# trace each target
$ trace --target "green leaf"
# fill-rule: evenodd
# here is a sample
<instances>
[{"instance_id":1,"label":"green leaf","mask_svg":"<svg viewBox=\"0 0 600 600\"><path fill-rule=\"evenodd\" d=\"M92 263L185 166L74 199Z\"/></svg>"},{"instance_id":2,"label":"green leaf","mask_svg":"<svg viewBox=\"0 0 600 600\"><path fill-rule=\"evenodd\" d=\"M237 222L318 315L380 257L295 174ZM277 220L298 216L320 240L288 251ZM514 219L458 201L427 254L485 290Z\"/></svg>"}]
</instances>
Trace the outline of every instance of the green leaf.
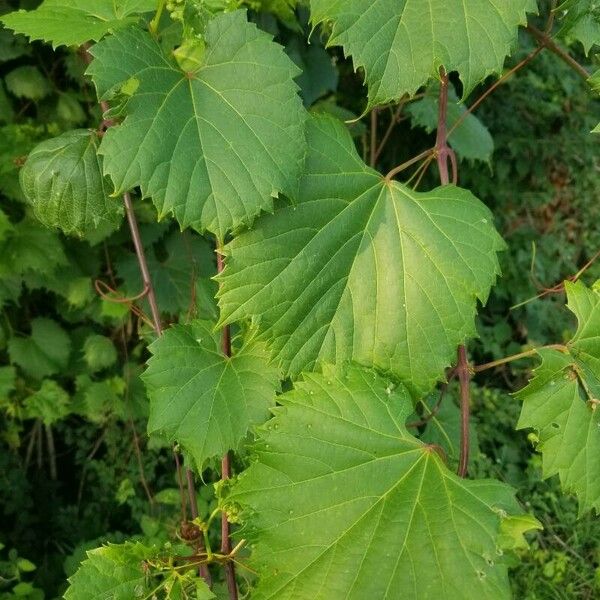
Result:
<instances>
[{"instance_id":1,"label":"green leaf","mask_svg":"<svg viewBox=\"0 0 600 600\"><path fill-rule=\"evenodd\" d=\"M517 428L534 428L539 439L537 449L542 453L543 477L558 475L563 489L578 496L581 513L593 509L600 510L600 413L598 409L600 394L600 294L578 283L565 282L570 307L578 320L578 328L565 353L551 349L539 350L542 361L529 385L517 395L524 402Z\"/></svg>"},{"instance_id":2,"label":"green leaf","mask_svg":"<svg viewBox=\"0 0 600 600\"><path fill-rule=\"evenodd\" d=\"M16 369L12 366L2 366L0 369L0 401L5 399L15 390L16 376Z\"/></svg>"},{"instance_id":3,"label":"green leaf","mask_svg":"<svg viewBox=\"0 0 600 600\"><path fill-rule=\"evenodd\" d=\"M430 445L437 445L443 449L452 465L457 464L460 454L461 420L461 411L452 400L451 397L445 397L438 410L430 417L432 409L427 407L422 416L428 419L425 429L420 436L421 441ZM479 454L479 450L476 427L471 419L469 430L469 456L471 460Z\"/></svg>"},{"instance_id":4,"label":"green leaf","mask_svg":"<svg viewBox=\"0 0 600 600\"><path fill-rule=\"evenodd\" d=\"M8 268L14 274L24 274L32 272L44 274L51 273L62 267L66 266L68 262L62 243L56 234L33 219L25 218L13 227L12 231L0 245L0 254L3 258L4 268Z\"/></svg>"},{"instance_id":5,"label":"green leaf","mask_svg":"<svg viewBox=\"0 0 600 600\"><path fill-rule=\"evenodd\" d=\"M456 152L459 158L471 160L480 160L489 164L494 150L494 141L489 131L477 117L470 112L457 128L451 134L448 139L449 144ZM437 96L438 86L432 86L432 88L424 98L407 106L406 111L410 114L413 124L424 128L429 134L437 129L438 113L439 102ZM465 113L467 109L462 103L458 103L455 92L451 91L449 95L449 103L447 109L447 121L449 131Z\"/></svg>"},{"instance_id":6,"label":"green leaf","mask_svg":"<svg viewBox=\"0 0 600 600\"><path fill-rule=\"evenodd\" d=\"M54 48L61 45L78 46L90 40L97 41L107 33L137 20L136 15L157 9L157 0L45 0L36 10L30 11L20 10L4 16L0 20L7 27L26 35L32 40L42 40L52 43Z\"/></svg>"},{"instance_id":7,"label":"green leaf","mask_svg":"<svg viewBox=\"0 0 600 600\"><path fill-rule=\"evenodd\" d=\"M198 575L196 570L179 570L177 574L172 570L165 568L169 562L169 556L156 547L143 544L139 542L126 542L122 544L111 544L87 551L87 559L82 562L76 573L69 578L70 586L64 596L65 600L132 600L136 598L186 598L198 600L211 600L216 597ZM169 593L175 583L183 587L179 589L180 595L173 595ZM162 563L163 570L159 571L153 566Z\"/></svg>"},{"instance_id":8,"label":"green leaf","mask_svg":"<svg viewBox=\"0 0 600 600\"><path fill-rule=\"evenodd\" d=\"M69 336L55 321L45 318L36 318L31 321L31 337L12 337L8 343L8 350L11 362L17 365L28 375L36 379L42 379L47 376L55 374L66 368L69 359L71 348L71 342Z\"/></svg>"},{"instance_id":9,"label":"green leaf","mask_svg":"<svg viewBox=\"0 0 600 600\"><path fill-rule=\"evenodd\" d=\"M557 35L562 37L568 42L579 41L583 46L586 56L594 45L600 44L600 6L596 0L567 0L556 8L557 13L562 16L562 25Z\"/></svg>"},{"instance_id":10,"label":"green leaf","mask_svg":"<svg viewBox=\"0 0 600 600\"><path fill-rule=\"evenodd\" d=\"M394 388L389 382L369 370L352 367L343 373L326 366L323 374L306 374L294 390L279 397L275 417L260 430L260 439L254 449L258 458L225 495L224 509L240 510L243 533L253 547L251 567L259 571L259 580L252 597L257 600L385 599L503 600L511 597L507 574L497 543L502 521L507 515L522 514L511 488L493 480L468 481L459 478L446 468L438 453L409 434L404 424L413 407L405 387Z\"/></svg>"},{"instance_id":11,"label":"green leaf","mask_svg":"<svg viewBox=\"0 0 600 600\"><path fill-rule=\"evenodd\" d=\"M450 185L425 193L417 193L395 181L389 182L362 163L344 126L330 117L314 117L308 124L309 152L298 205L278 209L274 215L262 218L253 230L238 237L226 247L227 265L221 278L220 301L223 324L251 317L256 319L261 339L266 339L286 374L294 375L313 366L316 361L337 362L348 359L387 371L403 380L416 395L429 391L455 357L456 346L475 334L474 319L478 299L484 303L499 271L496 253L505 246L492 224L491 212L469 192Z\"/></svg>"},{"instance_id":12,"label":"green leaf","mask_svg":"<svg viewBox=\"0 0 600 600\"><path fill-rule=\"evenodd\" d=\"M22 558L19 558L17 562L17 566L20 571L25 572L31 572L36 570L36 565L30 561L26 559Z\"/></svg>"},{"instance_id":13,"label":"green leaf","mask_svg":"<svg viewBox=\"0 0 600 600\"><path fill-rule=\"evenodd\" d=\"M5 80L7 90L17 97L32 100L40 100L47 96L51 91L48 81L35 66L22 66L15 69L6 75Z\"/></svg>"},{"instance_id":14,"label":"green leaf","mask_svg":"<svg viewBox=\"0 0 600 600\"><path fill-rule=\"evenodd\" d=\"M57 137L41 143L31 152L20 174L21 187L26 198L33 206L35 216L46 226L60 228L63 232L82 235L103 225L116 226L122 218L122 203L117 199L110 197L112 189L109 179L102 174L102 159L97 153L99 139L96 132L80 129L67 132Z\"/></svg>"},{"instance_id":15,"label":"green leaf","mask_svg":"<svg viewBox=\"0 0 600 600\"><path fill-rule=\"evenodd\" d=\"M122 544L110 544L87 552L87 559L83 561L75 574L69 578L70 585L64 596L65 600L132 600L136 598L150 598L156 586L156 578L152 577L151 569L146 565L146 561L157 561L162 553L156 546L150 547L138 542L126 542ZM205 583L197 575L181 573L198 592L196 596L197 600L210 600L216 598Z\"/></svg>"},{"instance_id":16,"label":"green leaf","mask_svg":"<svg viewBox=\"0 0 600 600\"><path fill-rule=\"evenodd\" d=\"M93 423L104 424L111 418L117 417L124 421L136 416L134 412L135 408L130 398L125 399L124 395L127 387L123 377L113 377L93 382L88 375L79 375L76 381L77 392L74 398L73 410Z\"/></svg>"},{"instance_id":17,"label":"green leaf","mask_svg":"<svg viewBox=\"0 0 600 600\"><path fill-rule=\"evenodd\" d=\"M111 339L102 335L92 335L86 338L83 348L84 358L87 364L92 372L98 371L114 365L117 359L117 351Z\"/></svg>"},{"instance_id":18,"label":"green leaf","mask_svg":"<svg viewBox=\"0 0 600 600\"><path fill-rule=\"evenodd\" d=\"M23 56L27 56L31 54L31 48L28 43L26 38L20 35L16 35L12 32L0 26L0 62L7 62Z\"/></svg>"},{"instance_id":19,"label":"green leaf","mask_svg":"<svg viewBox=\"0 0 600 600\"><path fill-rule=\"evenodd\" d=\"M39 390L28 397L25 401L25 411L28 418L36 418L41 419L46 426L50 426L67 416L69 413L69 396L67 392L53 380L44 380Z\"/></svg>"},{"instance_id":20,"label":"green leaf","mask_svg":"<svg viewBox=\"0 0 600 600\"><path fill-rule=\"evenodd\" d=\"M516 39L518 26L526 23L526 11L537 12L535 0L479 0L474 2L459 0L349 0L342 2L336 0L310 0L312 24L333 22L330 44L343 46L345 53L353 58L355 69L364 68L370 107L399 99L404 94L412 94L432 77L438 77L439 67L443 66L448 71L458 71L464 88L463 97L467 96L475 86L489 75L501 72L505 58Z\"/></svg>"},{"instance_id":21,"label":"green leaf","mask_svg":"<svg viewBox=\"0 0 600 600\"><path fill-rule=\"evenodd\" d=\"M123 109L127 116L121 126L109 129L99 149L104 156L104 169L111 176L118 194L140 185L144 197L152 197L162 217L172 212L182 227L191 226L199 230L208 229L222 238L228 230L250 222L263 210L271 210L274 196L281 192L294 197L304 151L303 123L305 114L293 79L299 71L271 37L246 20L245 10L216 16L207 26L205 37L207 46L203 66L193 73L183 73L173 58L165 56L157 42L148 34L136 28L122 30L91 49L95 59L88 71L95 83L100 98L110 99L126 81L135 79L138 83L135 93L128 98Z\"/></svg>"},{"instance_id":22,"label":"green leaf","mask_svg":"<svg viewBox=\"0 0 600 600\"><path fill-rule=\"evenodd\" d=\"M265 12L273 14L278 17L284 22L293 28L297 28L295 14L295 10L298 0L246 0L247 4Z\"/></svg>"},{"instance_id":23,"label":"green leaf","mask_svg":"<svg viewBox=\"0 0 600 600\"><path fill-rule=\"evenodd\" d=\"M330 92L334 92L337 88L339 76L332 57L325 49L318 40L308 44L298 37L293 37L286 47L287 54L301 70L301 74L297 79L305 105L310 106L321 97Z\"/></svg>"},{"instance_id":24,"label":"green leaf","mask_svg":"<svg viewBox=\"0 0 600 600\"><path fill-rule=\"evenodd\" d=\"M503 519L500 529L500 535L498 541L500 547L504 550L515 550L522 549L526 550L529 546L524 534L533 530L543 530L543 526L534 516L527 514L521 515L513 515Z\"/></svg>"},{"instance_id":25,"label":"green leaf","mask_svg":"<svg viewBox=\"0 0 600 600\"><path fill-rule=\"evenodd\" d=\"M207 297L206 290L213 287L214 282L208 279L214 274L215 264L214 253L206 239L189 232L173 232L166 237L163 248L152 247L147 252L148 267L153 281L158 305L161 311L174 315L180 312L193 312L195 298L204 302L198 309L209 317L215 315L214 290ZM128 296L135 296L143 289L138 260L134 254L130 254L117 261L117 274L123 281L123 292Z\"/></svg>"},{"instance_id":26,"label":"green leaf","mask_svg":"<svg viewBox=\"0 0 600 600\"><path fill-rule=\"evenodd\" d=\"M248 341L232 358L226 358L220 350L219 343L209 323L195 320L192 324L173 326L149 347L152 354L147 369L142 377L146 385L150 401L149 433L161 433L171 440L176 440L193 457L199 468L210 458L219 456L237 447L252 425L263 422L267 419L279 385L278 370L268 364L268 355L263 344Z\"/></svg>"},{"instance_id":27,"label":"green leaf","mask_svg":"<svg viewBox=\"0 0 600 600\"><path fill-rule=\"evenodd\" d=\"M87 117L79 101L74 97L68 93L60 94L56 107L56 113L59 120L64 122L70 126L79 125L86 122Z\"/></svg>"}]
</instances>

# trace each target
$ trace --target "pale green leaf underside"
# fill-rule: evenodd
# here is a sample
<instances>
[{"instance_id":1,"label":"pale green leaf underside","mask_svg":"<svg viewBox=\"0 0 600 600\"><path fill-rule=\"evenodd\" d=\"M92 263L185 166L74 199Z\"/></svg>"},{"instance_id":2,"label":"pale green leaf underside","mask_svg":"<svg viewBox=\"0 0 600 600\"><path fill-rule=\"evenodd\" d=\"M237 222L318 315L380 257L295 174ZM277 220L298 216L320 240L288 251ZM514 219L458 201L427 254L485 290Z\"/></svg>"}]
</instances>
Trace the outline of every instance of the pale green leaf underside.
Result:
<instances>
[{"instance_id":1,"label":"pale green leaf underside","mask_svg":"<svg viewBox=\"0 0 600 600\"><path fill-rule=\"evenodd\" d=\"M242 533L253 545L252 567L258 569L259 581L252 599L301 600L364 599L431 600L500 600L510 598L507 574L496 545L503 514L521 513L510 488L498 482L461 480L446 468L436 450L419 442L407 432L404 423L413 406L405 388L395 388L372 371L351 366L345 374L326 366L323 375L307 374L292 392L280 396L275 418L260 429L256 461L245 471L224 500L226 506L241 509Z\"/></svg>"},{"instance_id":2,"label":"pale green leaf underside","mask_svg":"<svg viewBox=\"0 0 600 600\"><path fill-rule=\"evenodd\" d=\"M114 226L120 221L122 213L122 204L116 199L110 197L112 187L109 180L102 174L102 159L97 153L99 139L95 132L81 129L67 132L55 138L42 142L30 154L20 174L20 183L26 199L32 204L35 215L45 226L58 228L67 233L83 234L100 226Z\"/></svg>"},{"instance_id":3,"label":"pale green leaf underside","mask_svg":"<svg viewBox=\"0 0 600 600\"><path fill-rule=\"evenodd\" d=\"M512 45L516 40L518 26L526 23L526 11L537 11L535 0L346 0L311 0L312 23L316 24L330 21L334 24L329 44L343 46L345 53L353 58L355 68L364 68L366 81L369 88L369 106L381 104L400 98L405 93L412 94L432 77L437 77L440 65L448 71L458 71L464 86L465 96L488 75L500 72Z\"/></svg>"},{"instance_id":4,"label":"pale green leaf underside","mask_svg":"<svg viewBox=\"0 0 600 600\"><path fill-rule=\"evenodd\" d=\"M600 397L600 296L580 283L572 284L566 282L569 301L569 307L578 318L579 326L573 340L568 344L569 352L565 353L554 350L541 350L542 363L529 385L518 394L524 405L517 427L535 429L538 433L539 441L537 448L542 454L544 477L558 475L564 490L577 495L581 513L593 509L600 510L600 412L597 408L597 402Z\"/></svg>"},{"instance_id":5,"label":"pale green leaf underside","mask_svg":"<svg viewBox=\"0 0 600 600\"><path fill-rule=\"evenodd\" d=\"M431 389L455 356L456 346L475 333L474 322L477 300L485 301L499 271L496 253L505 246L492 224L492 217L487 208L468 191L450 185L427 193L418 193L396 182L389 183L362 163L344 126L330 117L313 117L307 126L309 147L305 176L301 179L300 202L262 218L253 230L240 236L227 246L227 266L222 277L219 302L225 324L252 316L287 374L295 375L314 366L316 361L336 362L351 359L367 366L373 365L402 379L418 395Z\"/></svg>"},{"instance_id":6,"label":"pale green leaf underside","mask_svg":"<svg viewBox=\"0 0 600 600\"><path fill-rule=\"evenodd\" d=\"M133 15L155 10L157 5L155 0L45 0L36 10L30 11L21 10L4 16L0 19L5 25L18 33L25 34L32 40L42 40L52 43L53 47L64 45L81 45L90 40L97 41L110 31L134 21Z\"/></svg>"},{"instance_id":7,"label":"pale green leaf underside","mask_svg":"<svg viewBox=\"0 0 600 600\"><path fill-rule=\"evenodd\" d=\"M252 425L264 422L268 417L279 383L278 370L268 364L268 355L263 344L249 342L231 358L225 358L220 351L211 326L207 322L196 321L189 325L173 327L165 332L162 337L149 347L153 355L143 376L150 400L149 433L159 432L170 440L178 442L194 459L200 468L208 458L220 456L237 447Z\"/></svg>"},{"instance_id":8,"label":"pale green leaf underside","mask_svg":"<svg viewBox=\"0 0 600 600\"><path fill-rule=\"evenodd\" d=\"M192 74L182 72L171 58L163 55L159 45L149 34L135 28L120 31L91 49L95 58L89 70L101 98L109 98L125 81L135 80L136 91L125 106L126 118L122 124L109 130L101 145L105 170L111 177L118 193L140 185L144 195L152 198L162 216L172 212L182 227L191 226L199 230L208 229L222 238L228 230L250 222L263 210L272 210L273 197L281 192L294 197L304 151L304 112L294 79L299 70L269 35L247 22L244 10L218 16L209 23L205 36L207 46L204 66Z\"/></svg>"}]
</instances>

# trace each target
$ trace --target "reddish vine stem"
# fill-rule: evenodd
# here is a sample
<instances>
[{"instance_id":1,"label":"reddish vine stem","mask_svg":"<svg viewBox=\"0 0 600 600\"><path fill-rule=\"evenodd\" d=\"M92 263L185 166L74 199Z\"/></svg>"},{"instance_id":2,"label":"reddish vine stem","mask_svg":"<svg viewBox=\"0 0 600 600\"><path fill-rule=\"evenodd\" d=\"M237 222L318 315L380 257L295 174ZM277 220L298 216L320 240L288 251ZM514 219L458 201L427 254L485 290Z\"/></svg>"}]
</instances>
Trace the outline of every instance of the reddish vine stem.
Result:
<instances>
[{"instance_id":1,"label":"reddish vine stem","mask_svg":"<svg viewBox=\"0 0 600 600\"><path fill-rule=\"evenodd\" d=\"M447 140L448 135L447 122L448 87L449 83L447 74L442 67L440 71L441 79L440 84L438 122L436 141L436 154L441 183L446 186L450 180L448 165L449 159L452 167L452 180L455 184L457 180L457 167L456 158L453 151L448 147ZM469 386L470 382L470 373L466 349L464 345L459 345L457 353L457 359L456 374L458 375L460 391L461 425L460 447L458 475L466 478L468 464L469 442L470 396Z\"/></svg>"},{"instance_id":2,"label":"reddish vine stem","mask_svg":"<svg viewBox=\"0 0 600 600\"><path fill-rule=\"evenodd\" d=\"M526 29L536 40L540 44L540 48L546 48L556 55L575 71L582 79L587 80L590 76L587 70L562 48L554 40L548 33L540 30L532 25L528 25Z\"/></svg>"},{"instance_id":3,"label":"reddish vine stem","mask_svg":"<svg viewBox=\"0 0 600 600\"><path fill-rule=\"evenodd\" d=\"M228 556L232 551L230 526L227 515L224 511L221 516L221 553ZM224 566L226 579L229 595L231 600L238 600L238 591L236 579L234 562L231 560L226 562ZM231 357L232 353L231 342L231 332L229 326L225 326L222 331L221 341L223 354L227 357ZM222 463L222 480L228 480L231 476L231 458L229 452L223 456ZM219 245L216 252L217 260L217 269L218 273L222 272L224 268L224 261L222 251Z\"/></svg>"},{"instance_id":4,"label":"reddish vine stem","mask_svg":"<svg viewBox=\"0 0 600 600\"><path fill-rule=\"evenodd\" d=\"M448 166L448 160L450 160L452 165L452 179L453 183L457 183L457 167L454 153L447 143L448 132L447 127L447 116L448 94L449 81L448 75L442 67L440 70L441 79L440 84L437 131L435 151L441 181L442 185L446 185L450 182Z\"/></svg>"}]
</instances>

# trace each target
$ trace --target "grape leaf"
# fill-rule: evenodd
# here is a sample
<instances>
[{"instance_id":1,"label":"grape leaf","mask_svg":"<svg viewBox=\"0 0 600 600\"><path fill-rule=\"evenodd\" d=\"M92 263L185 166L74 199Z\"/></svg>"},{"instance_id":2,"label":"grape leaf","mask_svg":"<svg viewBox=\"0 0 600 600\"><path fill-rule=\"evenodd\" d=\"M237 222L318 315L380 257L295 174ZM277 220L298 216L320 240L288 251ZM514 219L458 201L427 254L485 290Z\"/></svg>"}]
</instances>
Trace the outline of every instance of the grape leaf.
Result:
<instances>
[{"instance_id":1,"label":"grape leaf","mask_svg":"<svg viewBox=\"0 0 600 600\"><path fill-rule=\"evenodd\" d=\"M112 417L117 417L125 420L137 416L133 414L135 408L128 398L123 397L128 388L122 377L112 377L98 381L92 381L88 375L79 375L76 381L76 393L74 397L73 410L93 423L103 424Z\"/></svg>"},{"instance_id":2,"label":"grape leaf","mask_svg":"<svg viewBox=\"0 0 600 600\"><path fill-rule=\"evenodd\" d=\"M337 88L339 76L332 57L325 49L319 41L313 41L309 44L297 37L293 37L286 47L286 52L302 71L297 80L305 106L310 106L327 93L334 92Z\"/></svg>"},{"instance_id":3,"label":"grape leaf","mask_svg":"<svg viewBox=\"0 0 600 600\"><path fill-rule=\"evenodd\" d=\"M7 344L11 363L16 364L27 374L37 379L42 379L47 376L58 373L66 368L71 350L71 342L69 336L55 321L45 318L36 318L31 321L31 337L12 337Z\"/></svg>"},{"instance_id":4,"label":"grape leaf","mask_svg":"<svg viewBox=\"0 0 600 600\"><path fill-rule=\"evenodd\" d=\"M503 517L522 513L509 486L492 480L463 481L447 469L434 447L423 444L408 433L404 424L413 407L405 387L396 387L370 370L352 367L341 373L326 365L323 374L306 374L294 390L279 397L275 417L259 430L260 438L254 448L257 458L230 489L224 488L223 506L244 523L243 535L253 546L251 567L259 571L258 585L252 596L255 600L274 599L315 600L335 598L356 599L391 599L498 600L511 598L507 574L497 542Z\"/></svg>"},{"instance_id":5,"label":"grape leaf","mask_svg":"<svg viewBox=\"0 0 600 600\"><path fill-rule=\"evenodd\" d=\"M35 66L22 66L16 68L6 75L5 81L8 91L18 98L23 98L33 100L40 100L47 96L52 90L48 81Z\"/></svg>"},{"instance_id":6,"label":"grape leaf","mask_svg":"<svg viewBox=\"0 0 600 600\"><path fill-rule=\"evenodd\" d=\"M359 159L350 136L342 124L330 117L318 116L309 121L306 173L301 182L299 203L263 217L252 231L242 234L226 247L227 267L219 278L222 324L254 316L262 339L267 339L286 374L295 375L320 361L335 362L348 359L389 372L405 381L415 395L428 392L454 358L456 346L475 333L474 320L477 298L484 303L499 270L496 253L505 246L494 228L489 210L467 191L450 185L427 193L417 193L399 183L388 182Z\"/></svg>"},{"instance_id":7,"label":"grape leaf","mask_svg":"<svg viewBox=\"0 0 600 600\"><path fill-rule=\"evenodd\" d=\"M464 88L463 96L467 96L473 88L487 76L501 71L504 60L517 36L517 27L526 23L526 12L537 12L535 0L480 0L474 3L461 0L350 0L343 2L336 0L310 0L312 24L332 21L333 25L329 44L343 46L345 53L353 57L355 69L364 68L370 107L398 99L405 94L412 94L432 77L437 77L440 65L448 71L458 71Z\"/></svg>"},{"instance_id":8,"label":"grape leaf","mask_svg":"<svg viewBox=\"0 0 600 600\"><path fill-rule=\"evenodd\" d=\"M20 35L16 35L12 32L0 26L0 62L7 62L23 56L29 56L32 49L28 43L26 38Z\"/></svg>"},{"instance_id":9,"label":"grape leaf","mask_svg":"<svg viewBox=\"0 0 600 600\"><path fill-rule=\"evenodd\" d=\"M229 450L236 448L247 433L250 426L265 421L274 402L279 382L278 370L267 362L268 355L263 344L248 341L232 358L224 358L209 322L195 321L189 325L172 327L150 346L152 354L142 380L146 383L150 402L149 433L161 432L171 440L177 440L196 462L200 468L208 458L222 455Z\"/></svg>"},{"instance_id":10,"label":"grape leaf","mask_svg":"<svg viewBox=\"0 0 600 600\"><path fill-rule=\"evenodd\" d=\"M140 542L126 542L122 544L110 544L88 551L86 560L82 562L76 573L69 578L70 585L64 596L65 600L131 600L135 598L159 597L152 592L159 593L161 598L194 598L198 600L209 600L216 598L202 579L192 573L184 573L173 580L187 579L187 583L193 587L195 595L179 594L168 595L167 587L169 583L168 572L162 586L156 586L156 579L151 576L151 570L145 566L146 561L155 561L162 554L157 547L144 545ZM163 589L166 595L162 595Z\"/></svg>"},{"instance_id":11,"label":"grape leaf","mask_svg":"<svg viewBox=\"0 0 600 600\"><path fill-rule=\"evenodd\" d=\"M156 0L85 0L45 0L36 10L30 11L20 10L3 16L0 20L5 26L26 35L32 40L43 40L51 43L54 48L61 45L78 46L90 40L97 41L110 31L136 21L136 15L157 9Z\"/></svg>"},{"instance_id":12,"label":"grape leaf","mask_svg":"<svg viewBox=\"0 0 600 600\"><path fill-rule=\"evenodd\" d=\"M280 191L294 197L305 146L303 132L304 110L293 79L299 71L271 37L246 20L245 10L219 15L209 22L205 36L207 46L204 66L194 73L183 73L173 59L164 55L156 41L148 34L135 28L124 29L91 49L95 59L89 69L101 98L110 99L125 82L134 82L135 91L123 108L127 116L121 126L109 129L99 149L104 156L105 171L111 176L118 194L139 185L145 197L152 197L162 217L172 212L182 227L191 226L199 230L208 229L222 238L227 230L249 222L263 210L271 210L274 196Z\"/></svg>"},{"instance_id":13,"label":"grape leaf","mask_svg":"<svg viewBox=\"0 0 600 600\"><path fill-rule=\"evenodd\" d=\"M194 299L202 301L202 305L197 307L204 315L216 319L216 308L214 300L214 283L208 278L215 273L215 262L213 250L205 239L189 232L172 232L164 241L164 248L151 247L147 252L148 267L154 284L158 306L162 312L175 315L181 312L189 312L194 309ZM133 296L139 293L143 288L137 255L130 253L117 261L117 273L123 281L123 292L128 296ZM205 293L210 289L210 294Z\"/></svg>"},{"instance_id":14,"label":"grape leaf","mask_svg":"<svg viewBox=\"0 0 600 600\"><path fill-rule=\"evenodd\" d=\"M538 434L537 450L541 452L544 478L558 474L563 490L576 494L581 513L593 509L600 511L600 415L598 408L600 395L600 294L579 283L565 282L569 308L578 318L578 328L573 338L567 345L568 351L564 353L553 349L544 349L539 351L542 361L529 385L517 395L524 402L517 428L533 428Z\"/></svg>"},{"instance_id":15,"label":"grape leaf","mask_svg":"<svg viewBox=\"0 0 600 600\"><path fill-rule=\"evenodd\" d=\"M0 244L0 254L4 262L0 270L1 275L3 268L15 274L24 274L32 272L44 274L52 273L58 269L69 264L61 241L55 233L31 218L25 218L13 227L10 233Z\"/></svg>"},{"instance_id":16,"label":"grape leaf","mask_svg":"<svg viewBox=\"0 0 600 600\"><path fill-rule=\"evenodd\" d=\"M35 216L46 226L59 228L66 233L75 233L81 235L102 225L116 226L120 222L122 215L122 203L110 196L112 189L109 179L102 175L102 159L97 153L99 138L95 132L81 129L67 132L55 138L42 142L30 154L20 174L21 187L26 198L33 206Z\"/></svg>"},{"instance_id":17,"label":"grape leaf","mask_svg":"<svg viewBox=\"0 0 600 600\"><path fill-rule=\"evenodd\" d=\"M84 358L89 368L94 372L114 365L117 360L117 351L111 339L102 335L89 335L85 341L83 347Z\"/></svg>"},{"instance_id":18,"label":"grape leaf","mask_svg":"<svg viewBox=\"0 0 600 600\"><path fill-rule=\"evenodd\" d=\"M562 25L557 34L569 42L578 41L582 44L586 55L595 44L600 44L600 6L596 0L567 0L556 8L557 13L562 16Z\"/></svg>"},{"instance_id":19,"label":"grape leaf","mask_svg":"<svg viewBox=\"0 0 600 600\"><path fill-rule=\"evenodd\" d=\"M25 399L25 411L28 418L39 418L46 426L50 426L67 416L69 413L69 396L65 390L53 380L44 380L39 390Z\"/></svg>"},{"instance_id":20,"label":"grape leaf","mask_svg":"<svg viewBox=\"0 0 600 600\"><path fill-rule=\"evenodd\" d=\"M481 121L472 112L468 114L456 129L452 131L452 127L461 119L467 110L464 104L458 103L455 92L451 90L449 94L449 103L447 109L447 117L448 127L452 132L448 139L449 144L456 152L459 158L470 160L479 160L489 164L494 150L494 141L489 131ZM437 129L438 113L439 102L437 96L439 86L432 86L425 97L418 101L411 103L406 107L406 111L411 117L412 123L423 128L430 134Z\"/></svg>"}]
</instances>

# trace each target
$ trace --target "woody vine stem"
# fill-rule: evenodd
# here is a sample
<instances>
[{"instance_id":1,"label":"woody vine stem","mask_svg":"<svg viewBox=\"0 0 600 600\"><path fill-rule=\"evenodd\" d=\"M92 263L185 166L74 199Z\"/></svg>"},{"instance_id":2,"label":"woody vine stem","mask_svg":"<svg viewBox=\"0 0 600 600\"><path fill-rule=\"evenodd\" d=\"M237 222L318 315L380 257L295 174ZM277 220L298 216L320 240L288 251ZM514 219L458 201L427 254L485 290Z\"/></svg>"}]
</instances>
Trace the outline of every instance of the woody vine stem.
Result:
<instances>
[{"instance_id":1,"label":"woody vine stem","mask_svg":"<svg viewBox=\"0 0 600 600\"><path fill-rule=\"evenodd\" d=\"M440 178L442 185L450 184L450 178L448 166L450 162L452 169L452 183L456 185L458 178L456 154L448 145L447 122L448 90L449 82L448 75L442 67L440 71L440 84L437 133L435 151ZM466 478L468 468L469 448L470 392L469 394L470 374L467 352L465 345L459 345L457 353L457 362L456 371L458 376L460 392L461 427L458 475Z\"/></svg>"}]
</instances>

